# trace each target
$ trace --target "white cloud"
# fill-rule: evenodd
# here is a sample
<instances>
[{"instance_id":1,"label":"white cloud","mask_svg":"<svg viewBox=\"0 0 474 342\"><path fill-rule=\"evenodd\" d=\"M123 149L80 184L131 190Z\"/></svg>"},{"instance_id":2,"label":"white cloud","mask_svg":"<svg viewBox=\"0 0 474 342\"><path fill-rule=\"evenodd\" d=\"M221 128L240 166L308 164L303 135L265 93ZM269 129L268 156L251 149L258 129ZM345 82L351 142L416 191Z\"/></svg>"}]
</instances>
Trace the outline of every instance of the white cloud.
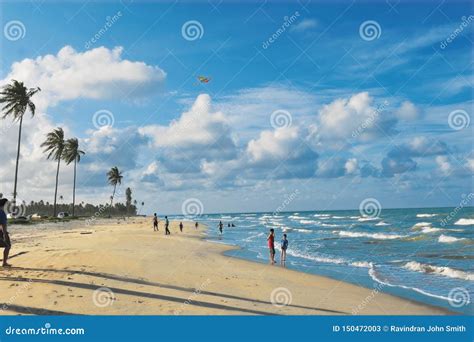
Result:
<instances>
[{"instance_id":1,"label":"white cloud","mask_svg":"<svg viewBox=\"0 0 474 342\"><path fill-rule=\"evenodd\" d=\"M166 74L163 70L155 66L150 66L142 62L134 62L122 58L123 48L119 47L112 49L101 47L79 53L70 46L65 46L55 55L40 56L34 59L26 59L13 63L11 70L1 84L9 83L11 79L21 80L29 87L39 87L43 90L35 96L38 108L44 110L50 105L54 105L60 101L81 98L88 98L93 99L131 97L148 92L164 81Z\"/></svg>"},{"instance_id":2,"label":"white cloud","mask_svg":"<svg viewBox=\"0 0 474 342\"><path fill-rule=\"evenodd\" d=\"M414 104L409 101L404 101L401 105L395 112L395 114L399 119L409 121L416 120L420 115L420 110Z\"/></svg>"},{"instance_id":3,"label":"white cloud","mask_svg":"<svg viewBox=\"0 0 474 342\"><path fill-rule=\"evenodd\" d=\"M435 159L440 171L444 174L447 175L451 172L452 168L452 167L447 157L445 156L437 156Z\"/></svg>"},{"instance_id":4,"label":"white cloud","mask_svg":"<svg viewBox=\"0 0 474 342\"><path fill-rule=\"evenodd\" d=\"M314 29L315 28L319 25L318 24L317 20L313 19L305 19L292 26L291 31L298 32L302 32Z\"/></svg>"}]
</instances>

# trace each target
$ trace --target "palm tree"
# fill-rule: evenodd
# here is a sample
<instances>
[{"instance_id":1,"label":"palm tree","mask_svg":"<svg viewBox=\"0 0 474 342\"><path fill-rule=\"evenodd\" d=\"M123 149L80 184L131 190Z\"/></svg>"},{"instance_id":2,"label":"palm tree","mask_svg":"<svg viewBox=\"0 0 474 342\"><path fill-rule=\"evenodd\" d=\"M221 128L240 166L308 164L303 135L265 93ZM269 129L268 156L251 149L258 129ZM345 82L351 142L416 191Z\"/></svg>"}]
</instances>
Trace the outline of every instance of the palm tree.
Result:
<instances>
[{"instance_id":1,"label":"palm tree","mask_svg":"<svg viewBox=\"0 0 474 342\"><path fill-rule=\"evenodd\" d=\"M76 179L76 175L77 163L80 162L81 156L85 154L85 152L79 149L79 143L77 138L70 138L65 143L65 149L63 158L68 166L74 160L74 172L73 191L72 214L73 218L75 215L75 201Z\"/></svg>"},{"instance_id":2,"label":"palm tree","mask_svg":"<svg viewBox=\"0 0 474 342\"><path fill-rule=\"evenodd\" d=\"M115 166L108 171L107 175L108 179L108 183L114 187L112 197L111 195L111 200L110 207L112 210L113 201L115 194L117 185L120 185L123 177L117 166Z\"/></svg>"},{"instance_id":3,"label":"palm tree","mask_svg":"<svg viewBox=\"0 0 474 342\"><path fill-rule=\"evenodd\" d=\"M17 194L17 186L18 172L20 153L21 137L23 117L28 108L32 116L34 116L36 107L34 103L30 100L34 95L41 90L39 87L35 88L26 88L23 83L15 80L12 80L11 84L5 85L0 93L0 103L4 104L2 108L3 118L9 117L9 116L13 117L13 121L19 121L19 128L16 160L14 184L13 197L12 203L15 207Z\"/></svg>"},{"instance_id":4,"label":"palm tree","mask_svg":"<svg viewBox=\"0 0 474 342\"><path fill-rule=\"evenodd\" d=\"M53 217L56 217L57 210L57 197L58 181L60 165L60 162L63 157L64 149L65 146L64 133L63 129L59 127L55 129L51 132L47 134L47 138L41 145L41 147L45 147L44 152L48 154L47 159L57 160L57 166L56 177L55 190L53 212Z\"/></svg>"}]
</instances>

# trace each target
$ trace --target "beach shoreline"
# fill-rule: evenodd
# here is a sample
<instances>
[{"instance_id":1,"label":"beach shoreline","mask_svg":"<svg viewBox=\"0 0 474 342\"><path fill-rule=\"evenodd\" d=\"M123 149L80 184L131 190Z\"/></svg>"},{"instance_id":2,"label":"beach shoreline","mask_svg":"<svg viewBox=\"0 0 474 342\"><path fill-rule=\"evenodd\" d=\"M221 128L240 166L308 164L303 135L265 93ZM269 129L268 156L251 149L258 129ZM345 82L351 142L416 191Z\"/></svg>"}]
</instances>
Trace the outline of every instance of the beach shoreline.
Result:
<instances>
[{"instance_id":1,"label":"beach shoreline","mask_svg":"<svg viewBox=\"0 0 474 342\"><path fill-rule=\"evenodd\" d=\"M178 222L171 222L171 236L164 236L163 221L159 224L160 232L153 232L151 218L132 217L122 221L115 219L101 221L89 226L51 230L40 229L33 234L22 235L19 227L13 227L12 269L0 270L4 299L1 304L2 314L54 314L141 315L328 315L436 315L457 314L447 310L395 296L330 278L264 264L224 254L239 247L207 241L202 224L197 231L191 222L185 222L184 233L179 233Z\"/></svg>"}]
</instances>

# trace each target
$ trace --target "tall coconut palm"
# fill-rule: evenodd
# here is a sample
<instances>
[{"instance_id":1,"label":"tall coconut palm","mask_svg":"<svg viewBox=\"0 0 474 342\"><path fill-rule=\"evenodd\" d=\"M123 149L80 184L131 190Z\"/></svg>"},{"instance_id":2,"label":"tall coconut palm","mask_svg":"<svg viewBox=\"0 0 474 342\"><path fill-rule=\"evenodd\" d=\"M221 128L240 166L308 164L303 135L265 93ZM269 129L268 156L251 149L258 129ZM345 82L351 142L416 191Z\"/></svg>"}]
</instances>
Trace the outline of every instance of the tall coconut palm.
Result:
<instances>
[{"instance_id":1,"label":"tall coconut palm","mask_svg":"<svg viewBox=\"0 0 474 342\"><path fill-rule=\"evenodd\" d=\"M19 128L16 160L14 185L12 205L16 206L18 172L20 154L21 138L23 117L28 108L32 116L34 116L36 107L31 99L35 94L41 90L39 87L35 88L26 88L23 83L16 80L12 80L11 84L4 86L0 93L0 103L4 104L2 108L3 118L12 117L13 121L19 121Z\"/></svg>"},{"instance_id":2,"label":"tall coconut palm","mask_svg":"<svg viewBox=\"0 0 474 342\"><path fill-rule=\"evenodd\" d=\"M74 161L74 170L73 191L72 214L72 216L75 216L75 202L76 180L76 175L77 163L80 162L81 156L85 154L85 152L79 149L79 143L77 138L72 138L65 141L65 146L63 158L67 165Z\"/></svg>"},{"instance_id":3,"label":"tall coconut palm","mask_svg":"<svg viewBox=\"0 0 474 342\"><path fill-rule=\"evenodd\" d=\"M57 195L59 172L61 159L63 158L64 150L65 147L64 132L62 128L58 127L51 132L47 134L47 138L41 145L41 147L44 147L44 153L48 153L47 159L52 159L57 161L56 179L55 188L54 202L53 209L53 216L56 217L57 211Z\"/></svg>"},{"instance_id":4,"label":"tall coconut palm","mask_svg":"<svg viewBox=\"0 0 474 342\"><path fill-rule=\"evenodd\" d=\"M120 185L123 178L122 174L119 170L117 166L115 166L110 169L107 174L108 179L108 183L114 187L113 189L113 193L111 197L110 209L112 209L113 201L115 194L117 185Z\"/></svg>"}]
</instances>

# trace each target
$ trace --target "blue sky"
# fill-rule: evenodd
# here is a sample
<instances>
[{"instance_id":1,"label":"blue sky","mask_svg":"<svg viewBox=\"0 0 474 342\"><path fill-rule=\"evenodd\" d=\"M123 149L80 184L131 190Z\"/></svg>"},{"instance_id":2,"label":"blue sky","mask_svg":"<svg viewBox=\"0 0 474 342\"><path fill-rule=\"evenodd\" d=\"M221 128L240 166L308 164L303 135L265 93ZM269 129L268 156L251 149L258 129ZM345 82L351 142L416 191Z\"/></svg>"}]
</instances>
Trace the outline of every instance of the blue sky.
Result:
<instances>
[{"instance_id":1,"label":"blue sky","mask_svg":"<svg viewBox=\"0 0 474 342\"><path fill-rule=\"evenodd\" d=\"M124 188L130 185L137 199L146 203L145 211L180 212L185 199L197 198L205 212L273 211L298 189L298 195L288 205L288 210L304 210L357 208L364 198L376 198L383 207L457 206L464 195L472 191L473 154L472 149L472 89L472 51L473 11L469 2L328 2L201 2L195 3L139 1L73 2L2 2L1 73L2 85L16 77L30 86L41 86L42 92L37 96L38 116L27 122L20 174L20 197L26 200L52 197L53 170L38 148L47 130L59 125L65 128L67 134L79 137L87 153L79 169L79 194L85 201L104 202L110 194L103 173L116 164L125 172ZM1 165L0 191L11 194L12 163ZM62 168L60 193L69 201L71 183L71 169ZM189 21L198 22L196 39L183 35L183 28ZM3 134L14 140L16 127L4 121ZM7 30L13 21L20 23L20 39ZM106 113L109 125L93 120L97 112ZM211 77L209 84L198 83L197 75ZM15 147L12 143L5 154L14 156Z\"/></svg>"}]
</instances>

